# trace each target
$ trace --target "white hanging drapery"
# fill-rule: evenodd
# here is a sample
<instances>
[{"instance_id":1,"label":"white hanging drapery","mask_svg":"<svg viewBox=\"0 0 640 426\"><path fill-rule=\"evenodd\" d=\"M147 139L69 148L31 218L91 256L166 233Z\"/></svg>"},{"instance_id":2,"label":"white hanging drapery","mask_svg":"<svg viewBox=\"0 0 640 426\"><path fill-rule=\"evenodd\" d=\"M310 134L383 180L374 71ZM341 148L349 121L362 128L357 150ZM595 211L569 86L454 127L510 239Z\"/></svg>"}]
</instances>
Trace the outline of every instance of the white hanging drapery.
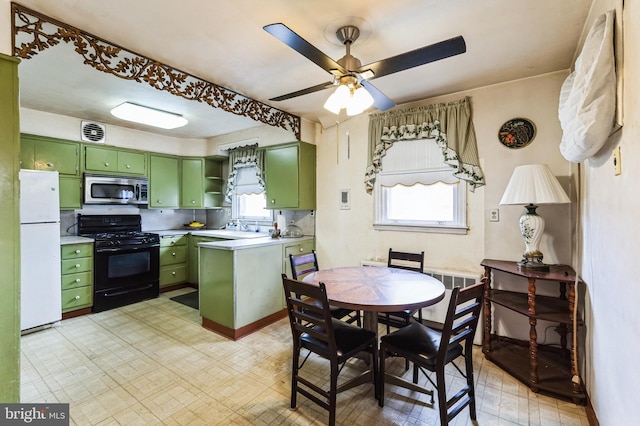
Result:
<instances>
[{"instance_id":1,"label":"white hanging drapery","mask_svg":"<svg viewBox=\"0 0 640 426\"><path fill-rule=\"evenodd\" d=\"M258 144L254 144L235 148L229 150L229 174L227 182L227 190L225 194L225 199L227 202L231 202L231 198L234 192L237 181L238 170L243 167L255 166L256 176L260 189L264 191L265 185L263 176L264 164L264 150L259 149Z\"/></svg>"}]
</instances>

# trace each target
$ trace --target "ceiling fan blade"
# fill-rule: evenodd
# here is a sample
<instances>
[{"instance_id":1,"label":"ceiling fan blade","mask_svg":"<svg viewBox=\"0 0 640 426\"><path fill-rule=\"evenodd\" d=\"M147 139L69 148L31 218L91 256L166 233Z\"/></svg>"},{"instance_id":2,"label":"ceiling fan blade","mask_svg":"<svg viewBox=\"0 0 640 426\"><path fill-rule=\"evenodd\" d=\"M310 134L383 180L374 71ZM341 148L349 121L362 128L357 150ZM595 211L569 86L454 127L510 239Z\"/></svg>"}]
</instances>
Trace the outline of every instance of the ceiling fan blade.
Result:
<instances>
[{"instance_id":1,"label":"ceiling fan blade","mask_svg":"<svg viewBox=\"0 0 640 426\"><path fill-rule=\"evenodd\" d=\"M342 66L305 40L282 23L275 23L263 27L264 30L268 32L281 41L319 66L327 72L332 73L332 70L337 70L343 74L347 72Z\"/></svg>"},{"instance_id":2,"label":"ceiling fan blade","mask_svg":"<svg viewBox=\"0 0 640 426\"><path fill-rule=\"evenodd\" d=\"M376 78L426 64L460 54L466 52L466 44L462 36L458 36L450 39L382 60L360 67L359 70L363 72L369 70L373 71L374 75L372 78Z\"/></svg>"},{"instance_id":3,"label":"ceiling fan blade","mask_svg":"<svg viewBox=\"0 0 640 426\"><path fill-rule=\"evenodd\" d=\"M388 110L396 105L393 101L376 88L369 82L365 80L363 80L359 83L370 93L374 100L374 106L381 111Z\"/></svg>"},{"instance_id":4,"label":"ceiling fan blade","mask_svg":"<svg viewBox=\"0 0 640 426\"><path fill-rule=\"evenodd\" d=\"M269 99L271 101L281 101L308 94L323 90L327 88L333 87L333 82L329 81L321 84L304 89L289 93L284 95Z\"/></svg>"}]
</instances>

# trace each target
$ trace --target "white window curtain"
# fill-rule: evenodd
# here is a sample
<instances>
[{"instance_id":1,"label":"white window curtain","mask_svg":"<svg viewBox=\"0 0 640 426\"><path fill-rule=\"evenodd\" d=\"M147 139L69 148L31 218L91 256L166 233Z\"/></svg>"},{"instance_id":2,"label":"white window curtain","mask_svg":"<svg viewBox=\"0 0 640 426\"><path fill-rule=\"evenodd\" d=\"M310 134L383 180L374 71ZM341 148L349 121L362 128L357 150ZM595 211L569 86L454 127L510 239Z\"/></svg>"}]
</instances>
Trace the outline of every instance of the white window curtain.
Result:
<instances>
[{"instance_id":1,"label":"white window curtain","mask_svg":"<svg viewBox=\"0 0 640 426\"><path fill-rule=\"evenodd\" d=\"M236 187L239 169L246 167L255 166L252 170L255 170L257 185L262 192L265 187L263 175L264 165L264 151L258 148L258 144L254 144L235 148L229 150L229 174L227 182L227 190L225 195L225 199L228 203L232 201L232 196Z\"/></svg>"},{"instance_id":2,"label":"white window curtain","mask_svg":"<svg viewBox=\"0 0 640 426\"><path fill-rule=\"evenodd\" d=\"M455 170L454 176L468 182L472 191L476 188L485 184L483 172L480 167L475 134L468 97L461 100L445 104L436 104L417 108L393 111L370 115L369 130L369 157L368 166L365 175L365 184L368 194L373 191L377 173L382 171L382 159L388 150L395 142L418 139L434 139L442 152L444 162Z\"/></svg>"}]
</instances>

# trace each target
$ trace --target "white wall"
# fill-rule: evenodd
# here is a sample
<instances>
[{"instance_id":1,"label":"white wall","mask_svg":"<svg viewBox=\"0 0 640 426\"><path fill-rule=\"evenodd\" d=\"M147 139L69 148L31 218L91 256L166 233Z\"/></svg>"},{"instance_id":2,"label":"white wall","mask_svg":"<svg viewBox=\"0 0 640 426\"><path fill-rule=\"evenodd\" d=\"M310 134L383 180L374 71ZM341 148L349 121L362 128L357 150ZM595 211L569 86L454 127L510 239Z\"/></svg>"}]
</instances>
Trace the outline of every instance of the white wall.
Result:
<instances>
[{"instance_id":1,"label":"white wall","mask_svg":"<svg viewBox=\"0 0 640 426\"><path fill-rule=\"evenodd\" d=\"M637 357L640 352L640 322L638 315L638 302L640 298L640 287L636 267L640 253L636 242L640 229L637 217L640 207L638 195L638 182L640 178L640 107L640 37L640 3L627 0L624 5L623 23L624 31L623 70L617 72L623 77L624 87L623 109L624 127L610 139L598 154L581 165L581 250L577 253L587 293L586 328L585 380L592 404L601 425L637 424L637 396L640 392L640 387ZM600 14L619 5L618 0L595 0L586 28ZM622 174L614 177L611 151L618 145L621 149Z\"/></svg>"},{"instance_id":2,"label":"white wall","mask_svg":"<svg viewBox=\"0 0 640 426\"><path fill-rule=\"evenodd\" d=\"M567 190L571 165L561 157L558 147L561 135L557 114L557 108L560 86L568 72L562 72L514 82L502 84L401 106L401 108L451 101L470 96L479 152L487 185L468 193L468 208L469 232L465 235L385 231L373 231L374 198L365 192L363 183L367 152L368 117L363 114L331 128L318 131L318 170L317 248L325 266L357 265L364 258L385 258L389 247L410 251L425 251L426 267L481 273L480 261L484 258L519 260L525 248L518 226L518 220L525 208L517 206L498 206L499 201L515 166L535 162L546 163L563 181ZM568 263L571 259L571 230L570 205L553 207L543 206L537 211L547 218L547 229L541 247L548 263ZM537 124L537 136L529 146L515 150L504 147L497 138L499 127L510 118L527 117ZM341 189L351 189L351 210L339 210L339 193ZM493 208L500 208L500 222L488 222L488 211ZM347 147L347 131L351 147Z\"/></svg>"}]
</instances>

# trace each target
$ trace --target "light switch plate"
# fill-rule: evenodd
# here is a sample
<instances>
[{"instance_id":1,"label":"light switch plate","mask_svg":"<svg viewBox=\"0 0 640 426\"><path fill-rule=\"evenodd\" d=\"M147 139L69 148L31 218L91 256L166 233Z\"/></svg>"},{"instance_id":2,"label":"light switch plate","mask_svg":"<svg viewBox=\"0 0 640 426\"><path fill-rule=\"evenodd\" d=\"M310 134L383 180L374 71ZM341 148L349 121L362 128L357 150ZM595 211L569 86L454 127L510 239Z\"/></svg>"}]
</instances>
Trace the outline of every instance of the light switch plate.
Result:
<instances>
[{"instance_id":1,"label":"light switch plate","mask_svg":"<svg viewBox=\"0 0 640 426\"><path fill-rule=\"evenodd\" d=\"M616 176L621 174L621 154L620 145L613 150L613 154L614 174Z\"/></svg>"}]
</instances>

